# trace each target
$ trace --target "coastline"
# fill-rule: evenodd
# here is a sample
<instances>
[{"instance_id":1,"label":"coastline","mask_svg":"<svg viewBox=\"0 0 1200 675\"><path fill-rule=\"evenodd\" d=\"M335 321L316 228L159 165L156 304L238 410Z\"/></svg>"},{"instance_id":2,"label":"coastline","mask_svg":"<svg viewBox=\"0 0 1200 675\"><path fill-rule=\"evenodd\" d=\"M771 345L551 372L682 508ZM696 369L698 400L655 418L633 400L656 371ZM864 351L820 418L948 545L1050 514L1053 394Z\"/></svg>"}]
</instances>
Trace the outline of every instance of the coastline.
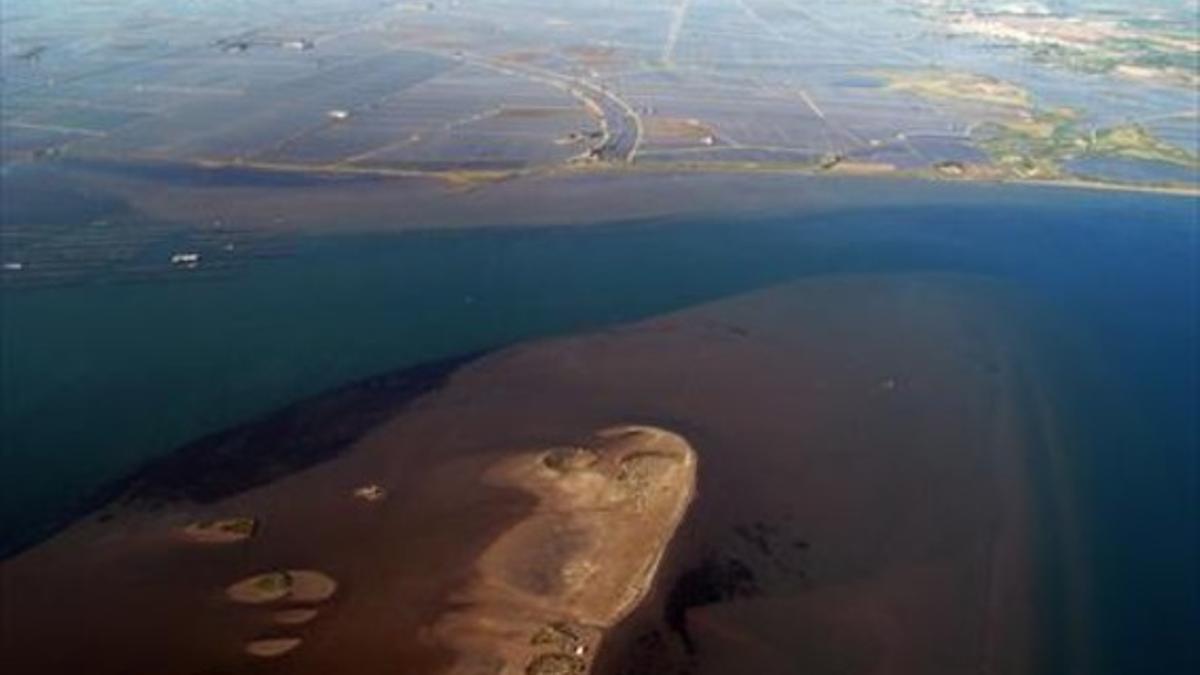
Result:
<instances>
[{"instance_id":1,"label":"coastline","mask_svg":"<svg viewBox=\"0 0 1200 675\"><path fill-rule=\"evenodd\" d=\"M1200 187L1100 183L1081 179L1032 180L1013 178L981 180L943 177L919 172L898 171L887 173L822 172L811 167L775 167L765 165L707 168L603 165L514 172L486 171L472 178L462 171L431 172L349 173L317 167L201 162L194 163L78 162L66 161L27 165L26 171L47 173L67 185L77 182L119 200L142 217L200 231L228 228L258 232L312 234L582 225L720 214L736 219L747 213L781 211L801 203L811 210L852 208L856 203L848 194L870 184L873 204L899 206L943 199L937 195L953 191L957 200L1021 202L1044 190L1077 190L1118 196L1144 194L1187 199L1200 195ZM241 178L235 184L220 179L227 171Z\"/></svg>"},{"instance_id":2,"label":"coastline","mask_svg":"<svg viewBox=\"0 0 1200 675\"><path fill-rule=\"evenodd\" d=\"M1142 183L1069 175L1056 178L1027 178L1001 175L953 176L941 174L935 169L881 169L875 165L847 163L827 169L815 164L747 161L727 162L653 162L622 163L600 162L561 166L481 169L461 168L430 169L380 166L353 166L336 162L319 164L239 159L234 160L198 159L192 161L128 158L115 159L66 157L51 163L15 162L5 165L6 171L23 166L54 165L106 171L126 165L142 170L159 167L167 173L189 169L212 172L231 171L260 173L264 176L306 176L316 180L337 178L414 179L441 185L452 192L467 192L503 182L603 175L660 176L709 175L727 176L750 175L774 175L813 178L841 178L845 177L974 185L1022 185L1191 197L1200 196L1200 184Z\"/></svg>"}]
</instances>

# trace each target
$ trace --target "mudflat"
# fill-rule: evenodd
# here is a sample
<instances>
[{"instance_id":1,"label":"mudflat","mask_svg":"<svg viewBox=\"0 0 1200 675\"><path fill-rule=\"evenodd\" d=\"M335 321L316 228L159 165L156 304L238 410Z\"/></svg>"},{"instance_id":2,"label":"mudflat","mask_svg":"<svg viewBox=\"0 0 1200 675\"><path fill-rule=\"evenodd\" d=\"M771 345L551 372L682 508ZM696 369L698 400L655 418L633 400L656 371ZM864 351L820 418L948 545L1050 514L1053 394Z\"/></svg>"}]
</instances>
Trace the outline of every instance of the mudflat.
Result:
<instances>
[{"instance_id":1,"label":"mudflat","mask_svg":"<svg viewBox=\"0 0 1200 675\"><path fill-rule=\"evenodd\" d=\"M1030 479L1038 471L1053 493L1053 421L1015 302L993 284L962 277L837 277L796 283L597 333L519 345L473 361L329 460L203 505L180 499L155 508L108 508L3 564L5 660L21 672L293 673L490 672L789 673L801 668L852 673L1028 673L1041 646L1035 638L1043 615L1033 564L1038 531L1060 526L1059 513ZM188 540L188 526L253 518L252 536L217 542ZM229 593L248 589L259 603L238 602Z\"/></svg>"}]
</instances>

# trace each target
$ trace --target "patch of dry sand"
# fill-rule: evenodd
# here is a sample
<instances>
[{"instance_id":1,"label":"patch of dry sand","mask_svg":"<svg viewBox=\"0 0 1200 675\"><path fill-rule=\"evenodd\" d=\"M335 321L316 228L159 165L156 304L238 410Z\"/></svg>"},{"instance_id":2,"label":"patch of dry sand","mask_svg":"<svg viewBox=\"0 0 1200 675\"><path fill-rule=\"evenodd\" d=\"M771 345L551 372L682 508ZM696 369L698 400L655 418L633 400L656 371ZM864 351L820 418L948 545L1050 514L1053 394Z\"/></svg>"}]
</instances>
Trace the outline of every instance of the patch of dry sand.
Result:
<instances>
[{"instance_id":1,"label":"patch of dry sand","mask_svg":"<svg viewBox=\"0 0 1200 675\"><path fill-rule=\"evenodd\" d=\"M661 558L695 493L697 455L681 436L655 427L628 426L601 430L582 445L537 450L499 463L484 478L490 482L519 488L536 496L540 502L530 515L499 536L481 555L476 581L452 600L463 609L442 615L431 630L438 640L454 649L458 656L451 673L481 672L542 674L587 672L604 631L629 613L649 590Z\"/></svg>"}]
</instances>

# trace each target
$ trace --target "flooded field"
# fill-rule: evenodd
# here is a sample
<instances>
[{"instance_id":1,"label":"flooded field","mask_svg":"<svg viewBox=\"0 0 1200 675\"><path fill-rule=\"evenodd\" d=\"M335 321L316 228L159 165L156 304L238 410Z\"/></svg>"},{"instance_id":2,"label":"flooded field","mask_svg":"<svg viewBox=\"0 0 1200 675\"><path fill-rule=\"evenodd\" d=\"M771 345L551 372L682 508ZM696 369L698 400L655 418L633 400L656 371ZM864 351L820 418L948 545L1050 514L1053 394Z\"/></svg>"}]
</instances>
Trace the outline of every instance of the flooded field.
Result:
<instances>
[{"instance_id":1,"label":"flooded field","mask_svg":"<svg viewBox=\"0 0 1200 675\"><path fill-rule=\"evenodd\" d=\"M207 3L204 9L152 3L7 3L4 42L3 157L10 162L56 157L201 162L300 170L422 173L475 180L537 172L641 166L709 171L763 169L787 172L897 172L928 177L1147 183L1105 163L1112 158L1150 157L1179 169L1155 175L1150 184L1195 187L1196 148L1176 122L1195 119L1194 72L1170 67L1082 74L1025 48L1021 22L986 4L970 13L939 3L795 2L791 0L672 0L557 3L552 9L523 1L345 2L336 7L314 0L290 3ZM967 77L1022 91L1017 104L939 86L940 79ZM1195 49L1158 33L1113 33L1113 45L1141 41L1167 51L1159 60L1186 62L1173 50ZM890 86L896 78L918 78L928 85L918 89ZM1181 17L1169 12L1158 20L1167 36ZM1107 132L1119 133L1120 143L1101 142ZM1076 158L1089 161L1086 172L1073 169ZM1106 27L1111 16L1088 19Z\"/></svg>"}]
</instances>

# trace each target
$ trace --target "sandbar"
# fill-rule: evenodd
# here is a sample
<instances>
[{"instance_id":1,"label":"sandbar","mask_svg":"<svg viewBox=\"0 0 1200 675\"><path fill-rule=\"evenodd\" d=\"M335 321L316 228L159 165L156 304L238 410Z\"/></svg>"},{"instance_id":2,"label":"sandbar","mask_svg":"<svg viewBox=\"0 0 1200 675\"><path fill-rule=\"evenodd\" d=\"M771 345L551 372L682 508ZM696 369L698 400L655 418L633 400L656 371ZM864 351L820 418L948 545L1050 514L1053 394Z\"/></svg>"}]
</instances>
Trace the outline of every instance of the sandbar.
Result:
<instances>
[{"instance_id":1,"label":"sandbar","mask_svg":"<svg viewBox=\"0 0 1200 675\"><path fill-rule=\"evenodd\" d=\"M651 587L659 562L695 493L697 457L683 437L658 427L622 426L600 430L581 444L522 453L499 463L486 474L486 480L527 491L538 499L538 505L525 518L500 535L480 557L477 580L453 597L466 608L448 613L438 619L432 631L459 654L449 673L474 673L481 663L493 664L496 673L528 673L587 672L604 632L634 609Z\"/></svg>"}]
</instances>

